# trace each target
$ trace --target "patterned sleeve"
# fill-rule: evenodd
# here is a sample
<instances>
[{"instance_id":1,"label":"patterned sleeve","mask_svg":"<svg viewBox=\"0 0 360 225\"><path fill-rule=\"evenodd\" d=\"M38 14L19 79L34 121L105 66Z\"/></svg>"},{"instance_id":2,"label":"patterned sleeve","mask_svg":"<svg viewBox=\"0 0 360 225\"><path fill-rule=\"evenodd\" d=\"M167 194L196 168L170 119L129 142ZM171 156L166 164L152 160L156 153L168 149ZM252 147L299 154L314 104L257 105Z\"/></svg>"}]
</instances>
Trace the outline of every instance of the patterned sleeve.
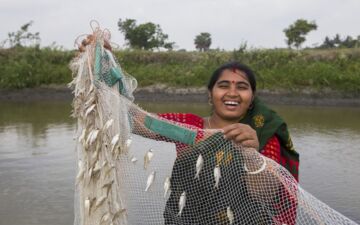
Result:
<instances>
[{"instance_id":1,"label":"patterned sleeve","mask_svg":"<svg viewBox=\"0 0 360 225\"><path fill-rule=\"evenodd\" d=\"M275 134L274 136L273 136L269 139L261 152L263 155L275 161L281 165L285 167L287 166L285 165L290 165L291 169L293 167L296 167L296 171L298 170L299 164L298 162L294 162L283 156L281 152L281 146L279 140ZM299 181L298 174L291 171L289 171L294 177L297 182Z\"/></svg>"},{"instance_id":2,"label":"patterned sleeve","mask_svg":"<svg viewBox=\"0 0 360 225\"><path fill-rule=\"evenodd\" d=\"M277 137L274 135L268 140L263 149L261 152L263 155L271 159L272 159L278 163L280 163L281 151L280 147L280 143Z\"/></svg>"}]
</instances>

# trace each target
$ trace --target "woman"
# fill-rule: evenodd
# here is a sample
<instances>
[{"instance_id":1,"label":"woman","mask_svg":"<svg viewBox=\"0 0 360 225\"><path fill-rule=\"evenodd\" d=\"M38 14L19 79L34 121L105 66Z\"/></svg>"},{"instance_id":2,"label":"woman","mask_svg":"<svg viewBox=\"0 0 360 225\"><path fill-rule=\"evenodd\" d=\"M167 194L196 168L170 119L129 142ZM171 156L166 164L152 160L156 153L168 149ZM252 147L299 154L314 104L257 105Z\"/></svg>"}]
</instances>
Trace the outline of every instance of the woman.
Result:
<instances>
[{"instance_id":1,"label":"woman","mask_svg":"<svg viewBox=\"0 0 360 225\"><path fill-rule=\"evenodd\" d=\"M157 114L160 116L167 119L192 125L204 129L222 129L224 134L224 138L246 147L252 147L258 149L260 153L274 160L283 166L298 180L299 155L294 149L291 139L288 132L286 123L273 111L263 104L256 96L256 82L254 74L251 69L244 65L236 62L232 62L222 66L215 70L208 84L208 89L209 103L212 107L212 113L209 117L203 118L193 114L171 113Z\"/></svg>"},{"instance_id":2,"label":"woman","mask_svg":"<svg viewBox=\"0 0 360 225\"><path fill-rule=\"evenodd\" d=\"M299 155L294 149L285 123L276 113L264 105L256 96L256 81L253 72L245 65L235 62L231 62L215 70L208 84L209 103L212 107L212 114L208 117L202 118L193 114L173 113L157 114L161 117L194 126L203 129L221 129L224 138L240 145L257 149L260 153L282 165L298 180ZM222 192L212 190L212 185L193 179L192 175L193 167L199 154L210 158L215 154L207 149L219 148L211 144L220 141L219 137L212 137L214 140L208 140L197 147L193 148L191 152L185 152L186 146L177 143L178 156L175 163L171 177L172 193L168 200L164 214L165 224L211 224L216 221L216 223L227 222L226 210L230 202L242 202L233 205L233 207L242 207L234 209L239 218L235 218L236 224L241 224L245 221L249 224L272 224L276 221L288 224L295 224L296 214L296 199L289 197L288 193L282 185L278 185L274 195L276 200L271 199L271 206L267 208L259 201L251 196L251 183L245 178L238 179L238 174L244 174L243 167L244 163L241 156L233 154L235 160L232 166L228 171L238 171L234 174L229 174L229 180L237 178L237 182L228 181L227 185ZM178 210L178 201L183 190L187 190L188 195L193 194L187 198L192 200L191 204L187 199L187 208L181 217L174 217ZM204 176L211 177L212 173L211 169L204 172ZM238 216L247 214L252 222L244 217ZM206 197L201 198L197 197L205 193ZM274 211L269 213L269 208L274 208ZM209 167L213 168L216 164Z\"/></svg>"}]
</instances>

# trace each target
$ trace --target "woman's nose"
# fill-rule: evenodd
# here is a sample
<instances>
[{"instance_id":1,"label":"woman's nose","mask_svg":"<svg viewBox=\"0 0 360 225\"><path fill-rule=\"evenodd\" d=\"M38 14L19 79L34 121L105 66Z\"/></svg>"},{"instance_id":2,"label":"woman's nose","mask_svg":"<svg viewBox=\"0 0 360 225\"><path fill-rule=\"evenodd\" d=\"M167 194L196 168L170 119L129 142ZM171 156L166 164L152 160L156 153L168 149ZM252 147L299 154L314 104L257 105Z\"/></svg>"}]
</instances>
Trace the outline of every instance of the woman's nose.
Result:
<instances>
[{"instance_id":1,"label":"woman's nose","mask_svg":"<svg viewBox=\"0 0 360 225\"><path fill-rule=\"evenodd\" d=\"M229 89L227 94L230 96L238 96L238 93L235 85L231 85Z\"/></svg>"}]
</instances>

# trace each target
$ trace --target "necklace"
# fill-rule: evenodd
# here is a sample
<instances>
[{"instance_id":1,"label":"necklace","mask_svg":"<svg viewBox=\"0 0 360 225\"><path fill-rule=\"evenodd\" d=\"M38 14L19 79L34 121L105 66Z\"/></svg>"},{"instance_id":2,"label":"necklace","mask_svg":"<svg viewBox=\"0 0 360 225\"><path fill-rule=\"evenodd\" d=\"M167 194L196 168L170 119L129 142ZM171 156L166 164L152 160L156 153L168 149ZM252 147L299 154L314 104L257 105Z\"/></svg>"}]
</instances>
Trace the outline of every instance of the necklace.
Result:
<instances>
[{"instance_id":1,"label":"necklace","mask_svg":"<svg viewBox=\"0 0 360 225\"><path fill-rule=\"evenodd\" d=\"M210 129L212 129L210 121L210 117L207 117L208 127Z\"/></svg>"}]
</instances>

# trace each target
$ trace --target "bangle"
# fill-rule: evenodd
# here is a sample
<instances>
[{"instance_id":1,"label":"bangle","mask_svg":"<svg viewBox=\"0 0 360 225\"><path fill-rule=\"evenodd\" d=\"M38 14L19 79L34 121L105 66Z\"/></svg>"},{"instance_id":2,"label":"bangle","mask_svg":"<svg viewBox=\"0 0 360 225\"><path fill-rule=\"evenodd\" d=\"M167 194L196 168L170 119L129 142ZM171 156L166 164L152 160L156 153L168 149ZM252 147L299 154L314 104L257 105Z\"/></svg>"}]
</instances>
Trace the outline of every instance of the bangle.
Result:
<instances>
[{"instance_id":1,"label":"bangle","mask_svg":"<svg viewBox=\"0 0 360 225\"><path fill-rule=\"evenodd\" d=\"M247 167L245 163L244 164L244 170L250 174L257 174L263 171L264 169L265 171L266 165L266 160L264 156L260 155L263 160L263 164L262 165L258 170L254 171L252 171L250 172Z\"/></svg>"}]
</instances>

